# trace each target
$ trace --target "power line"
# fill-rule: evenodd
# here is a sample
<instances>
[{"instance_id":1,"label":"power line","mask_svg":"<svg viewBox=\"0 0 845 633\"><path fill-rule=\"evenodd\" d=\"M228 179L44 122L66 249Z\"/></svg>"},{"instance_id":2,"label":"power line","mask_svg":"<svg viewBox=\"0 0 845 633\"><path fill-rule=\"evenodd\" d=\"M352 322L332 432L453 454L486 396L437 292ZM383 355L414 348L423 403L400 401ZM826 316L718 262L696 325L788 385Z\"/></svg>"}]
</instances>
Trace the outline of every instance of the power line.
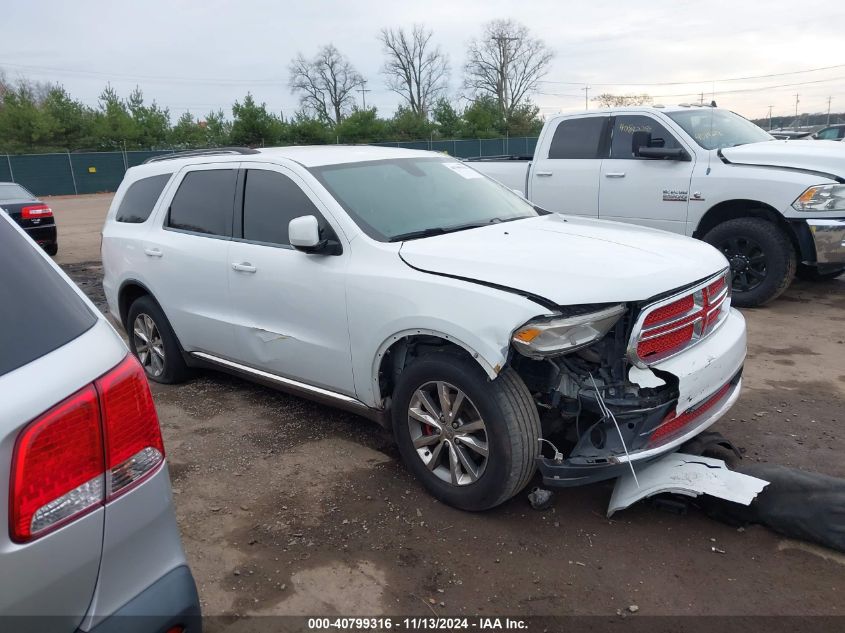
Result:
<instances>
[{"instance_id":1,"label":"power line","mask_svg":"<svg viewBox=\"0 0 845 633\"><path fill-rule=\"evenodd\" d=\"M837 65L779 73L774 73L743 77L737 77L717 79L704 79L692 81L652 82L608 82L604 83L594 82L590 84L594 86L666 86L698 84L716 82L746 81L750 80L795 75L842 68L845 68L845 64L839 64ZM539 80L539 83L547 83L579 86L584 85L584 81L568 81L546 80Z\"/></svg>"}]
</instances>

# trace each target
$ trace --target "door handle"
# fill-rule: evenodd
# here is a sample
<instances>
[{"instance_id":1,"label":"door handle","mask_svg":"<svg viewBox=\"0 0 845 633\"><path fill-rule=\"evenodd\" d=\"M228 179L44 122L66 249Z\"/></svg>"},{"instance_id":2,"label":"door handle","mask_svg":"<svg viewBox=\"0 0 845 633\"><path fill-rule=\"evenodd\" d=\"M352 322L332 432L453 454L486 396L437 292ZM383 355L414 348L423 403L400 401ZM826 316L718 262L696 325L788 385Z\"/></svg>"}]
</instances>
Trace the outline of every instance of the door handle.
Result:
<instances>
[{"instance_id":1,"label":"door handle","mask_svg":"<svg viewBox=\"0 0 845 633\"><path fill-rule=\"evenodd\" d=\"M551 177L553 174L553 172L547 171L538 171L537 173L536 171L536 176L541 177Z\"/></svg>"},{"instance_id":2,"label":"door handle","mask_svg":"<svg viewBox=\"0 0 845 633\"><path fill-rule=\"evenodd\" d=\"M154 257L159 257L159 258L163 256L163 253L160 249L156 248L146 248L145 247L144 252L147 256Z\"/></svg>"},{"instance_id":3,"label":"door handle","mask_svg":"<svg viewBox=\"0 0 845 633\"><path fill-rule=\"evenodd\" d=\"M626 172L607 172L606 174L605 172L605 177L610 178L624 178L626 174L624 173Z\"/></svg>"},{"instance_id":4,"label":"door handle","mask_svg":"<svg viewBox=\"0 0 845 633\"><path fill-rule=\"evenodd\" d=\"M244 262L240 263L232 263L232 269L239 272L251 273L255 273L257 269L256 267L252 265L248 262Z\"/></svg>"}]
</instances>

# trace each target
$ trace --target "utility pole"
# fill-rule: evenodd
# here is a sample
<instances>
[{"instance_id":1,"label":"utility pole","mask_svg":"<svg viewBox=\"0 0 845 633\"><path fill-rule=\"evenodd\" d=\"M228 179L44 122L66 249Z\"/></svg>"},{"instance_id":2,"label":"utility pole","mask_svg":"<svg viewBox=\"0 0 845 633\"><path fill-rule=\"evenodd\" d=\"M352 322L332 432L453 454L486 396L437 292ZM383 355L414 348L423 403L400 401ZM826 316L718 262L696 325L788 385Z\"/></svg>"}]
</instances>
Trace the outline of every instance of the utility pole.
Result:
<instances>
[{"instance_id":1,"label":"utility pole","mask_svg":"<svg viewBox=\"0 0 845 633\"><path fill-rule=\"evenodd\" d=\"M589 93L590 87L589 85L585 85L581 90L585 92L585 110L589 110L588 102L589 104Z\"/></svg>"},{"instance_id":2,"label":"utility pole","mask_svg":"<svg viewBox=\"0 0 845 633\"><path fill-rule=\"evenodd\" d=\"M833 97L829 96L827 102L828 102L827 117L827 125L830 125L830 118L831 104L832 98Z\"/></svg>"},{"instance_id":3,"label":"utility pole","mask_svg":"<svg viewBox=\"0 0 845 633\"><path fill-rule=\"evenodd\" d=\"M704 92L701 92L700 95L700 105L704 106L703 105Z\"/></svg>"},{"instance_id":4,"label":"utility pole","mask_svg":"<svg viewBox=\"0 0 845 633\"><path fill-rule=\"evenodd\" d=\"M772 112L773 106L769 104L768 109L769 129L770 132L772 129Z\"/></svg>"},{"instance_id":5,"label":"utility pole","mask_svg":"<svg viewBox=\"0 0 845 633\"><path fill-rule=\"evenodd\" d=\"M799 95L797 92L795 95L795 114L796 120L795 127L797 127L798 123L798 106L800 101L799 100Z\"/></svg>"},{"instance_id":6,"label":"utility pole","mask_svg":"<svg viewBox=\"0 0 845 633\"><path fill-rule=\"evenodd\" d=\"M496 42L500 49L502 57L501 76L503 85L502 106L503 113L507 111L508 105L508 77L509 61L508 57L510 45L510 42L519 40L520 38L503 35L492 36L491 39Z\"/></svg>"},{"instance_id":7,"label":"utility pole","mask_svg":"<svg viewBox=\"0 0 845 633\"><path fill-rule=\"evenodd\" d=\"M360 84L362 86L356 90L362 94L363 109L365 110L367 109L366 104L366 93L371 91L370 89L366 89L366 80Z\"/></svg>"}]
</instances>

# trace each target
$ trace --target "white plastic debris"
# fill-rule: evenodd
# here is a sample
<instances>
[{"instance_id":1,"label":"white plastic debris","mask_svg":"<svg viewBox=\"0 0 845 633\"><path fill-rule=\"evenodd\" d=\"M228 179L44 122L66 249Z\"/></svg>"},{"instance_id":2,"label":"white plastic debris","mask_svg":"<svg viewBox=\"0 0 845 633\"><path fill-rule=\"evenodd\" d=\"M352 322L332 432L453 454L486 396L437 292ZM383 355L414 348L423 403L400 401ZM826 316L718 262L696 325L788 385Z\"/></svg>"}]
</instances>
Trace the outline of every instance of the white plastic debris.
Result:
<instances>
[{"instance_id":1,"label":"white plastic debris","mask_svg":"<svg viewBox=\"0 0 845 633\"><path fill-rule=\"evenodd\" d=\"M702 494L706 494L744 505L749 505L758 494L768 485L767 481L729 470L723 460L680 453L672 453L662 458L636 469L636 478L629 472L617 479L607 512L608 517L642 499L664 493L673 493L696 497Z\"/></svg>"}]
</instances>

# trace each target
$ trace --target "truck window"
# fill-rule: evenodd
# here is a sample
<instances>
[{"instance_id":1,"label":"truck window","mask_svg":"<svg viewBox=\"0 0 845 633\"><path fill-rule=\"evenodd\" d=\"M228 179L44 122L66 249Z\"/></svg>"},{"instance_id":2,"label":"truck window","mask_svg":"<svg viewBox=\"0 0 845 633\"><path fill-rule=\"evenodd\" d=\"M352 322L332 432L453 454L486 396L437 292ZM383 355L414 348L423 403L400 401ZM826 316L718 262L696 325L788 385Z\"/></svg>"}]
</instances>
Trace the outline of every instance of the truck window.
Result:
<instances>
[{"instance_id":1,"label":"truck window","mask_svg":"<svg viewBox=\"0 0 845 633\"><path fill-rule=\"evenodd\" d=\"M172 174L169 173L140 179L129 186L116 213L116 221L127 223L143 223L148 219L161 193Z\"/></svg>"},{"instance_id":2,"label":"truck window","mask_svg":"<svg viewBox=\"0 0 845 633\"><path fill-rule=\"evenodd\" d=\"M636 151L640 146L666 148L673 149L681 147L676 138L661 124L651 117L640 115L623 115L615 117L612 133L611 148L611 158L618 159L637 159Z\"/></svg>"},{"instance_id":3,"label":"truck window","mask_svg":"<svg viewBox=\"0 0 845 633\"><path fill-rule=\"evenodd\" d=\"M314 215L324 225L321 215L309 198L295 182L286 176L276 172L266 170L250 169L246 174L243 215L243 236L245 240L272 244L289 245L288 226L292 219L306 215Z\"/></svg>"},{"instance_id":4,"label":"truck window","mask_svg":"<svg viewBox=\"0 0 845 633\"><path fill-rule=\"evenodd\" d=\"M237 169L215 169L188 172L182 181L171 203L167 225L172 229L225 237L232 237L232 221L237 175Z\"/></svg>"},{"instance_id":5,"label":"truck window","mask_svg":"<svg viewBox=\"0 0 845 633\"><path fill-rule=\"evenodd\" d=\"M601 143L609 117L594 116L590 117L565 119L558 124L551 142L548 159L593 159L602 158Z\"/></svg>"}]
</instances>

